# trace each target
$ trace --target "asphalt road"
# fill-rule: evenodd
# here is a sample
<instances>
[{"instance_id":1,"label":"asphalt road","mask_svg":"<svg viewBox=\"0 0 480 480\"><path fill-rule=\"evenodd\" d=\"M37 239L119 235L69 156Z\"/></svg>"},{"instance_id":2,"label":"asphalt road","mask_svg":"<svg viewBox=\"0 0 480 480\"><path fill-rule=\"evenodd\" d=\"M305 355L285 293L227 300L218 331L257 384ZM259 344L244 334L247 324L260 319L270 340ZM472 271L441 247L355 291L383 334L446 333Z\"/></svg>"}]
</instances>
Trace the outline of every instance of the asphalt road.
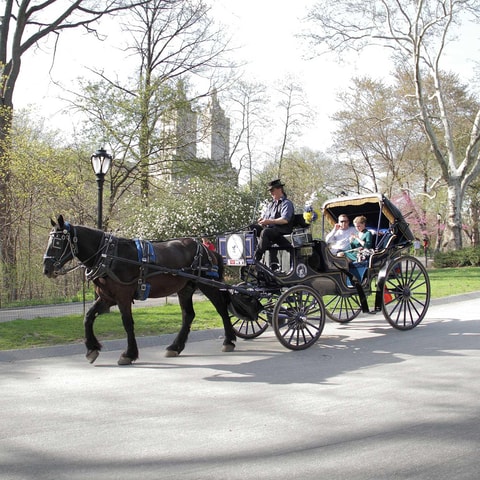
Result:
<instances>
[{"instance_id":1,"label":"asphalt road","mask_svg":"<svg viewBox=\"0 0 480 480\"><path fill-rule=\"evenodd\" d=\"M299 479L351 480L362 479L478 479L480 468L480 297L478 293L434 302L422 324L408 333L392 329L381 315L364 315L344 326L329 321L317 345L298 353L283 348L270 330L253 341L239 341L235 353L222 354L220 331L195 332L180 358L164 358L164 348L171 336L140 340L140 360L130 367L119 367L116 363L124 342L106 342L106 349L92 366L85 360L82 345L0 353L0 476L1 480L172 479L192 480Z\"/></svg>"}]
</instances>

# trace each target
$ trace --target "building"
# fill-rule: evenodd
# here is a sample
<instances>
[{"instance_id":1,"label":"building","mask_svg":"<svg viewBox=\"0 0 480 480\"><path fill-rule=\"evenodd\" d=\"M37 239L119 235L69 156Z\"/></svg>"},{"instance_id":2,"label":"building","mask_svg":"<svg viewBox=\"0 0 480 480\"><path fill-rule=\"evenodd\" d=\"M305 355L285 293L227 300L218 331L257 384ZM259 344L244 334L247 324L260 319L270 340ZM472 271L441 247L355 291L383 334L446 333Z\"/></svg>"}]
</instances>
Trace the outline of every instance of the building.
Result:
<instances>
[{"instance_id":1,"label":"building","mask_svg":"<svg viewBox=\"0 0 480 480\"><path fill-rule=\"evenodd\" d=\"M163 117L162 140L164 144L161 157L156 165L151 165L151 172L154 176L163 178L181 185L186 183L192 177L199 176L207 170L217 172L219 176L223 178L233 176L236 180L236 173L232 166L230 158L230 120L226 115L218 100L216 88L214 89L206 107L197 112L192 107L192 102L186 99L178 102L176 109Z\"/></svg>"},{"instance_id":2,"label":"building","mask_svg":"<svg viewBox=\"0 0 480 480\"><path fill-rule=\"evenodd\" d=\"M214 89L207 110L207 119L209 124L206 130L207 132L207 141L210 147L210 153L209 157L212 163L217 166L223 168L231 168L230 153L230 119L226 117L225 113L218 100L216 88Z\"/></svg>"}]
</instances>

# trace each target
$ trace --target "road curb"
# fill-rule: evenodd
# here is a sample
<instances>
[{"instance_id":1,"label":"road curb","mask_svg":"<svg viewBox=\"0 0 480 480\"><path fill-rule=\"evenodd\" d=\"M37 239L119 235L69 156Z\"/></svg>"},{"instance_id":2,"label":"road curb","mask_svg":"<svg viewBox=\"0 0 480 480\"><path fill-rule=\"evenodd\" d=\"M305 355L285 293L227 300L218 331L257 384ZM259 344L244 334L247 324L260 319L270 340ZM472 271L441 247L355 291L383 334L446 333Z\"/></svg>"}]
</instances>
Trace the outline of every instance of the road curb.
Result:
<instances>
[{"instance_id":1,"label":"road curb","mask_svg":"<svg viewBox=\"0 0 480 480\"><path fill-rule=\"evenodd\" d=\"M82 343L62 345L48 347L41 347L25 349L11 350L0 351L0 362L13 362L22 360L26 360L74 355L85 355L86 351L86 346ZM177 334L165 334L167 335L139 337L136 338L139 349L151 347L162 346L170 344L174 339ZM223 336L223 329L211 329L190 332L188 341L191 342L218 339ZM115 351L120 351L126 348L126 339L120 339L118 340L110 340L102 342L103 347L102 352Z\"/></svg>"},{"instance_id":2,"label":"road curb","mask_svg":"<svg viewBox=\"0 0 480 480\"><path fill-rule=\"evenodd\" d=\"M71 344L48 347L41 347L25 349L0 351L0 362L13 362L21 360L25 360L73 355L82 355L86 352L84 343ZM144 348L167 345L172 342L177 334L167 334L165 335L155 336L137 337L137 342L140 349ZM431 300L430 305L436 306L476 299L480 297L480 291L463 294L450 296ZM211 329L191 332L189 336L189 342L217 339L223 335L223 329ZM118 340L111 340L102 342L104 352L111 351L119 351L125 348L126 344L126 339L120 339Z\"/></svg>"}]
</instances>

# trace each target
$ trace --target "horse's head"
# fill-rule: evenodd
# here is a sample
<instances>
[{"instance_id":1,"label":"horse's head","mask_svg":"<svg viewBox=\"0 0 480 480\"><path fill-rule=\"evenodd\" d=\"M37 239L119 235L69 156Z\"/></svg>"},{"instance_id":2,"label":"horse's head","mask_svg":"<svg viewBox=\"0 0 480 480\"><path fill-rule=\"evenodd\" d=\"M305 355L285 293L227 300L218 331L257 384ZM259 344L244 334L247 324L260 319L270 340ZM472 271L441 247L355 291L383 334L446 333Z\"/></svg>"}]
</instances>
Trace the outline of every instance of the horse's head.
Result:
<instances>
[{"instance_id":1,"label":"horse's head","mask_svg":"<svg viewBox=\"0 0 480 480\"><path fill-rule=\"evenodd\" d=\"M49 240L43 261L43 270L45 275L50 278L66 273L63 269L64 265L73 259L76 254L76 241L74 232L74 228L68 222L64 221L63 216L60 215L57 220L58 224L51 220L53 228L49 236Z\"/></svg>"}]
</instances>

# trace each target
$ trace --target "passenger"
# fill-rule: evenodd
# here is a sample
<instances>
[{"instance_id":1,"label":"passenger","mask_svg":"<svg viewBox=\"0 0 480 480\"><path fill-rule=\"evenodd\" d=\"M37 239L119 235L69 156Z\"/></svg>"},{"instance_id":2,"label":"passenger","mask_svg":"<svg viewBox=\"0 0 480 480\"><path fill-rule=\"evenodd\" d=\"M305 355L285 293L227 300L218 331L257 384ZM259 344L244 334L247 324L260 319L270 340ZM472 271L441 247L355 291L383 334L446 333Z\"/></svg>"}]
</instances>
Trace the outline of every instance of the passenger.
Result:
<instances>
[{"instance_id":1,"label":"passenger","mask_svg":"<svg viewBox=\"0 0 480 480\"><path fill-rule=\"evenodd\" d=\"M262 217L257 220L257 224L252 225L250 228L255 231L258 237L258 245L255 254L255 260L260 261L264 253L275 243L284 241L283 235L290 234L293 229L294 207L293 203L288 199L283 187L285 185L278 179L268 183L268 190L273 198ZM270 265L278 269L278 256L276 251L270 251Z\"/></svg>"},{"instance_id":2,"label":"passenger","mask_svg":"<svg viewBox=\"0 0 480 480\"><path fill-rule=\"evenodd\" d=\"M339 252L350 249L350 237L356 233L356 229L350 226L350 222L346 214L341 214L338 219L338 223L335 224L333 229L330 233L326 235L325 240L333 254L338 255Z\"/></svg>"},{"instance_id":3,"label":"passenger","mask_svg":"<svg viewBox=\"0 0 480 480\"><path fill-rule=\"evenodd\" d=\"M358 254L363 250L368 250L373 248L373 236L371 232L366 228L366 224L367 220L365 216L358 216L353 221L356 233L350 237L350 249L341 253L345 256L351 261L355 262L358 261Z\"/></svg>"},{"instance_id":4,"label":"passenger","mask_svg":"<svg viewBox=\"0 0 480 480\"><path fill-rule=\"evenodd\" d=\"M207 249L211 251L215 251L216 249L216 248L213 242L207 237L202 237L202 243Z\"/></svg>"}]
</instances>

